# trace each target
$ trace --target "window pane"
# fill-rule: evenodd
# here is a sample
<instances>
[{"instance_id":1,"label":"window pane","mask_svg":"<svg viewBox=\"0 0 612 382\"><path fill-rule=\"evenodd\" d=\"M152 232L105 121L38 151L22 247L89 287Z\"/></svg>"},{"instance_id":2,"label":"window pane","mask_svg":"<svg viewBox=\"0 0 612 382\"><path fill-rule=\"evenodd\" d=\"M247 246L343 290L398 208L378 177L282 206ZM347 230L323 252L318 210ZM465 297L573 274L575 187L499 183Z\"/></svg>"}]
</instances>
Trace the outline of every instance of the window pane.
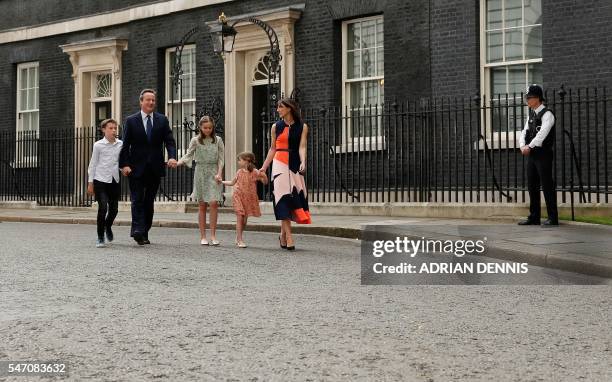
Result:
<instances>
[{"instance_id":1,"label":"window pane","mask_svg":"<svg viewBox=\"0 0 612 382\"><path fill-rule=\"evenodd\" d=\"M369 21L365 21L361 23L362 35L362 49L375 47L376 35L375 37L376 23L374 19Z\"/></svg>"},{"instance_id":2,"label":"window pane","mask_svg":"<svg viewBox=\"0 0 612 382\"><path fill-rule=\"evenodd\" d=\"M30 89L26 89L28 90L24 90L25 95L26 93L25 101L26 99L26 103L24 105L24 109L27 110L31 110L32 102L33 102L32 97L32 93Z\"/></svg>"},{"instance_id":3,"label":"window pane","mask_svg":"<svg viewBox=\"0 0 612 382\"><path fill-rule=\"evenodd\" d=\"M32 88L36 87L36 81L37 83L36 76L36 68L34 67L32 67L28 69L28 88Z\"/></svg>"},{"instance_id":4,"label":"window pane","mask_svg":"<svg viewBox=\"0 0 612 382\"><path fill-rule=\"evenodd\" d=\"M519 94L525 90L527 84L526 79L525 65L514 65L509 67L508 68L508 94L517 93Z\"/></svg>"},{"instance_id":5,"label":"window pane","mask_svg":"<svg viewBox=\"0 0 612 382\"><path fill-rule=\"evenodd\" d=\"M362 77L370 77L375 75L375 49L366 49L362 51Z\"/></svg>"},{"instance_id":6,"label":"window pane","mask_svg":"<svg viewBox=\"0 0 612 382\"><path fill-rule=\"evenodd\" d=\"M377 61L376 68L376 75L384 75L384 48L378 48L376 52L376 63Z\"/></svg>"},{"instance_id":7,"label":"window pane","mask_svg":"<svg viewBox=\"0 0 612 382\"><path fill-rule=\"evenodd\" d=\"M353 24L348 24L347 29L348 36L347 37L347 50L352 50L361 48L360 47L360 37L359 39L360 31L360 23L351 23Z\"/></svg>"},{"instance_id":8,"label":"window pane","mask_svg":"<svg viewBox=\"0 0 612 382\"><path fill-rule=\"evenodd\" d=\"M35 95L35 89L33 88L31 88L27 90L28 96L28 102L27 109L30 110L36 109L35 102L36 104Z\"/></svg>"},{"instance_id":9,"label":"window pane","mask_svg":"<svg viewBox=\"0 0 612 382\"><path fill-rule=\"evenodd\" d=\"M27 110L27 96L28 92L26 88L25 90L20 90L20 110Z\"/></svg>"},{"instance_id":10,"label":"window pane","mask_svg":"<svg viewBox=\"0 0 612 382\"><path fill-rule=\"evenodd\" d=\"M502 0L489 0L486 2L487 6L487 30L494 29L502 29Z\"/></svg>"},{"instance_id":11,"label":"window pane","mask_svg":"<svg viewBox=\"0 0 612 382\"><path fill-rule=\"evenodd\" d=\"M365 84L365 102L367 106L373 106L378 104L379 102L379 81L377 80L375 81L367 81Z\"/></svg>"},{"instance_id":12,"label":"window pane","mask_svg":"<svg viewBox=\"0 0 612 382\"><path fill-rule=\"evenodd\" d=\"M190 74L192 71L192 62L191 57L192 59L191 49L185 49L183 50L182 59L183 73L186 74Z\"/></svg>"},{"instance_id":13,"label":"window pane","mask_svg":"<svg viewBox=\"0 0 612 382\"><path fill-rule=\"evenodd\" d=\"M507 85L506 76L506 70L505 66L500 68L491 68L491 98L496 97L497 94L506 94Z\"/></svg>"},{"instance_id":14,"label":"window pane","mask_svg":"<svg viewBox=\"0 0 612 382\"><path fill-rule=\"evenodd\" d=\"M384 22L382 18L377 20L376 41L377 46L383 46L384 44Z\"/></svg>"},{"instance_id":15,"label":"window pane","mask_svg":"<svg viewBox=\"0 0 612 382\"><path fill-rule=\"evenodd\" d=\"M540 86L543 82L542 69L542 65L540 64L530 64L527 66L528 74L528 83L531 84L535 83L536 84L540 84Z\"/></svg>"},{"instance_id":16,"label":"window pane","mask_svg":"<svg viewBox=\"0 0 612 382\"><path fill-rule=\"evenodd\" d=\"M522 48L522 29L511 29L505 31L505 60L508 61L519 60L523 59Z\"/></svg>"},{"instance_id":17,"label":"window pane","mask_svg":"<svg viewBox=\"0 0 612 382\"><path fill-rule=\"evenodd\" d=\"M356 82L354 83L350 83L349 88L349 98L350 102L349 106L350 108L354 108L362 106L364 102L362 98L362 83L360 82Z\"/></svg>"},{"instance_id":18,"label":"window pane","mask_svg":"<svg viewBox=\"0 0 612 382\"><path fill-rule=\"evenodd\" d=\"M185 99L189 99L190 97L191 80L191 76L187 75L183 75L182 82L183 86L182 87L182 98Z\"/></svg>"},{"instance_id":19,"label":"window pane","mask_svg":"<svg viewBox=\"0 0 612 382\"><path fill-rule=\"evenodd\" d=\"M503 57L503 49L502 32L488 32L487 41L487 52L488 62L497 62L502 61Z\"/></svg>"},{"instance_id":20,"label":"window pane","mask_svg":"<svg viewBox=\"0 0 612 382\"><path fill-rule=\"evenodd\" d=\"M111 87L111 77L110 73L100 74L96 75L96 97L111 97L112 88Z\"/></svg>"},{"instance_id":21,"label":"window pane","mask_svg":"<svg viewBox=\"0 0 612 382\"><path fill-rule=\"evenodd\" d=\"M39 86L39 72L38 67L35 67L34 83L34 87L38 88Z\"/></svg>"},{"instance_id":22,"label":"window pane","mask_svg":"<svg viewBox=\"0 0 612 382\"><path fill-rule=\"evenodd\" d=\"M361 55L359 50L354 52L347 52L347 78L351 79L353 78L357 78L361 77L360 73L360 69Z\"/></svg>"},{"instance_id":23,"label":"window pane","mask_svg":"<svg viewBox=\"0 0 612 382\"><path fill-rule=\"evenodd\" d=\"M537 26L535 27L527 27L524 29L525 35L525 59L542 58L542 26Z\"/></svg>"},{"instance_id":24,"label":"window pane","mask_svg":"<svg viewBox=\"0 0 612 382\"><path fill-rule=\"evenodd\" d=\"M33 112L32 115L31 131L36 132L39 130L39 112Z\"/></svg>"},{"instance_id":25,"label":"window pane","mask_svg":"<svg viewBox=\"0 0 612 382\"><path fill-rule=\"evenodd\" d=\"M541 17L542 13L541 0L525 0L524 17L525 17L524 21L524 25L541 24Z\"/></svg>"},{"instance_id":26,"label":"window pane","mask_svg":"<svg viewBox=\"0 0 612 382\"><path fill-rule=\"evenodd\" d=\"M20 72L20 89L27 89L27 79L28 81L27 73L27 69L21 69Z\"/></svg>"},{"instance_id":27,"label":"window pane","mask_svg":"<svg viewBox=\"0 0 612 382\"><path fill-rule=\"evenodd\" d=\"M34 89L33 90L33 99L34 97L33 105L33 109L39 109L39 90L40 89L36 88Z\"/></svg>"},{"instance_id":28,"label":"window pane","mask_svg":"<svg viewBox=\"0 0 612 382\"><path fill-rule=\"evenodd\" d=\"M522 0L505 0L505 10L504 14L505 24L505 28L522 26Z\"/></svg>"},{"instance_id":29,"label":"window pane","mask_svg":"<svg viewBox=\"0 0 612 382\"><path fill-rule=\"evenodd\" d=\"M522 111L520 106L521 100L519 99L509 100L507 113L508 115L508 131L521 130L523 125L522 116L528 114ZM503 126L503 130L504 132L507 126Z\"/></svg>"},{"instance_id":30,"label":"window pane","mask_svg":"<svg viewBox=\"0 0 612 382\"><path fill-rule=\"evenodd\" d=\"M26 131L30 130L31 118L31 114L29 113L23 113L22 116L22 131Z\"/></svg>"}]
</instances>

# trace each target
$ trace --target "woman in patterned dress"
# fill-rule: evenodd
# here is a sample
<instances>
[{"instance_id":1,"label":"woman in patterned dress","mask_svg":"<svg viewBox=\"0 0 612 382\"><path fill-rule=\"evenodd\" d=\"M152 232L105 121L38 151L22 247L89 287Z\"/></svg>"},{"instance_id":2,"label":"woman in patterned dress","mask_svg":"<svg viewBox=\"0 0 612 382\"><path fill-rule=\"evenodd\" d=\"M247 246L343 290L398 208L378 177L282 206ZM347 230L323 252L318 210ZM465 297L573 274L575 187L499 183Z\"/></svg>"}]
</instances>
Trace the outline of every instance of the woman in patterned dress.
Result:
<instances>
[{"instance_id":1,"label":"woman in patterned dress","mask_svg":"<svg viewBox=\"0 0 612 382\"><path fill-rule=\"evenodd\" d=\"M295 249L294 241L291 232L291 221L301 224L311 224L311 218L308 207L306 186L303 175L306 168L307 138L308 126L302 122L298 106L295 101L285 98L278 102L277 111L281 119L271 127L271 146L260 171L266 171L270 164L272 164L271 178L273 189L273 203L276 220L281 220L281 232L279 239L281 248L291 250Z\"/></svg>"},{"instance_id":2,"label":"woman in patterned dress","mask_svg":"<svg viewBox=\"0 0 612 382\"><path fill-rule=\"evenodd\" d=\"M215 134L214 121L210 116L203 116L199 122L199 133L191 139L187 153L178 161L178 166L185 165L191 167L194 160L197 164L194 175L193 184L193 192L192 197L199 202L199 215L200 243L203 245L211 245L215 246L220 244L216 238L216 229L218 213L218 201L222 200L222 187L220 183L224 164L224 145L222 139ZM210 219L211 241L209 242L206 237L206 215L207 205L210 206Z\"/></svg>"}]
</instances>

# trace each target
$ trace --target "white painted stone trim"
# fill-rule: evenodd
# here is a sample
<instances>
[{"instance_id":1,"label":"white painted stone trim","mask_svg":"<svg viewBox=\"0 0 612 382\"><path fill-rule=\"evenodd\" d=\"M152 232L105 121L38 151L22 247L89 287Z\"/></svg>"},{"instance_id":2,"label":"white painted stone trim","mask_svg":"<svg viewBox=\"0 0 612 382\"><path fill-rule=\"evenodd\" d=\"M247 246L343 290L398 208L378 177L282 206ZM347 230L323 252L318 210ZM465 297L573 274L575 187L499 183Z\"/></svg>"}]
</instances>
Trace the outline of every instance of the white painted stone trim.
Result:
<instances>
[{"instance_id":1,"label":"white painted stone trim","mask_svg":"<svg viewBox=\"0 0 612 382\"><path fill-rule=\"evenodd\" d=\"M0 45L3 44L34 39L99 28L155 17L207 6L212 5L231 2L234 0L170 0L156 3L131 7L109 12L103 13L55 22L31 26L22 27L0 31Z\"/></svg>"},{"instance_id":2,"label":"white painted stone trim","mask_svg":"<svg viewBox=\"0 0 612 382\"><path fill-rule=\"evenodd\" d=\"M90 73L102 71L110 71L112 74L112 117L121 122L121 67L122 51L127 50L128 44L127 40L111 38L104 38L104 39L84 41L59 46L63 52L69 55L69 58L72 65L72 75L75 87L74 91L75 121L75 127L79 127L86 126L91 124L91 117L89 112L90 106L90 93L86 92L84 87Z\"/></svg>"}]
</instances>

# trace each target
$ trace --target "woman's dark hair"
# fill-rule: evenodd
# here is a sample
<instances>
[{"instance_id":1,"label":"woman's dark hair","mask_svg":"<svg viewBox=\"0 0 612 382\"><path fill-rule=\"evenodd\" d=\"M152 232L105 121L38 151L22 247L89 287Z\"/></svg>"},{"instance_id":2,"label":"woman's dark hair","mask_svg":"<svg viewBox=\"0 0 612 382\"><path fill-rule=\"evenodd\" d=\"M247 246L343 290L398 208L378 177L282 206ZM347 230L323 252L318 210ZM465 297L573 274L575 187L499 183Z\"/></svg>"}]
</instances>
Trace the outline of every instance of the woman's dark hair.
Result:
<instances>
[{"instance_id":1,"label":"woman's dark hair","mask_svg":"<svg viewBox=\"0 0 612 382\"><path fill-rule=\"evenodd\" d=\"M211 138L213 143L216 143L216 136L215 123L213 118L205 115L206 116L201 117L201 118L198 123L198 142L203 145L205 136L202 132L201 128L202 124L206 123L210 123L212 126Z\"/></svg>"},{"instance_id":2,"label":"woman's dark hair","mask_svg":"<svg viewBox=\"0 0 612 382\"><path fill-rule=\"evenodd\" d=\"M278 105L281 105L290 109L293 118L296 123L301 123L302 119L301 110L297 102L294 100L290 98L282 98L278 103Z\"/></svg>"},{"instance_id":3,"label":"woman's dark hair","mask_svg":"<svg viewBox=\"0 0 612 382\"><path fill-rule=\"evenodd\" d=\"M247 171L252 172L255 168L255 163L256 159L254 154L251 152L246 151L248 152L243 152L238 155L238 158L248 162L247 167Z\"/></svg>"}]
</instances>

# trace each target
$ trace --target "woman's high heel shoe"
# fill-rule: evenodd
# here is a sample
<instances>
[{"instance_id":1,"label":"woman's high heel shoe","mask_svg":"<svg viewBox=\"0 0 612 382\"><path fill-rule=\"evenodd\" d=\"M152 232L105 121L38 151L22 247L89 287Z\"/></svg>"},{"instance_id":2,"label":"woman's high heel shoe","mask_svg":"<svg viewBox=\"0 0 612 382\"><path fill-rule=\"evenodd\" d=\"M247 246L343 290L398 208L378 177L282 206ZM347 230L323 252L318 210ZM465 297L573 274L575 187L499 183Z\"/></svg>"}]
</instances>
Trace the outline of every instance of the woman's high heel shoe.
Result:
<instances>
[{"instance_id":1,"label":"woman's high heel shoe","mask_svg":"<svg viewBox=\"0 0 612 382\"><path fill-rule=\"evenodd\" d=\"M285 249L287 248L287 245L283 245L281 240L281 236L279 236L279 242L280 248Z\"/></svg>"}]
</instances>

